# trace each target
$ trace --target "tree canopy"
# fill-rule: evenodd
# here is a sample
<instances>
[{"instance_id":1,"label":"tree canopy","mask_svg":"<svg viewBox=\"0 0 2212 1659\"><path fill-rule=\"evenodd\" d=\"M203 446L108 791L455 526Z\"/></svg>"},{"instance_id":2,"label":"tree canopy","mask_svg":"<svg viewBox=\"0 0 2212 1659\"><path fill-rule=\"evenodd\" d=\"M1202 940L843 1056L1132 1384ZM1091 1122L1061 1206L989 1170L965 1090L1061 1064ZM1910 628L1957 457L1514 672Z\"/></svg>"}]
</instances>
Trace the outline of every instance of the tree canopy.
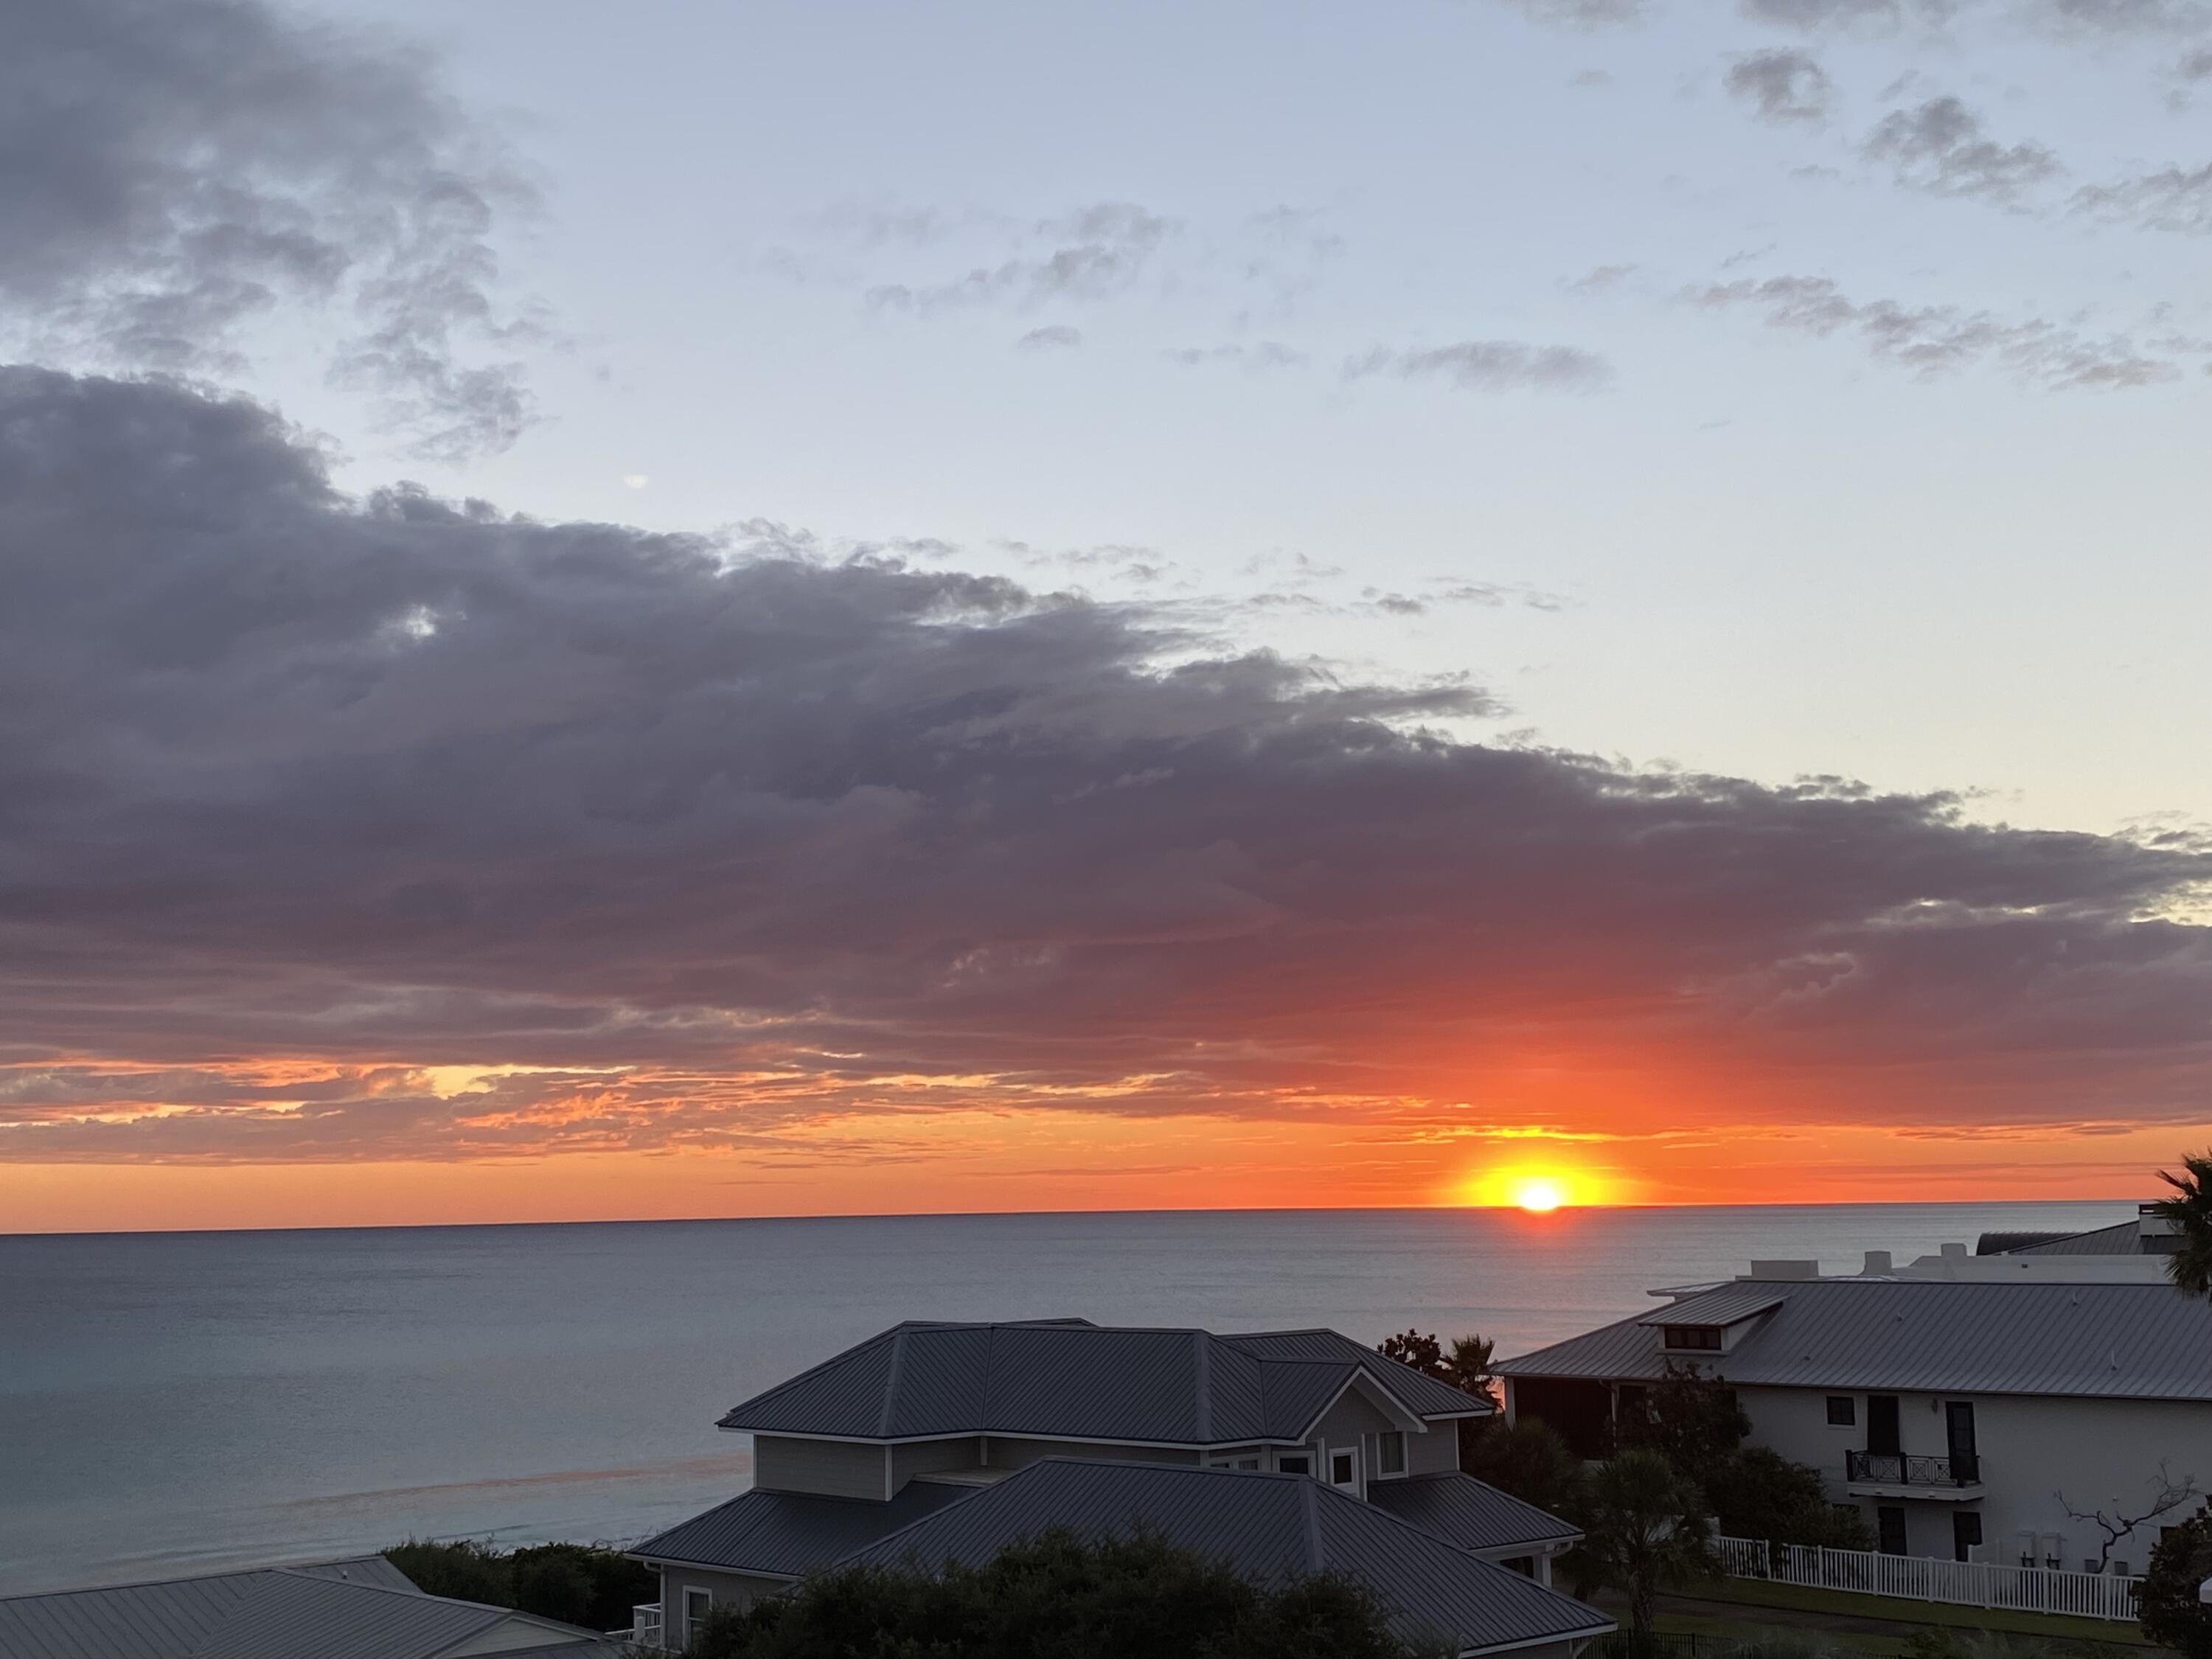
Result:
<instances>
[{"instance_id":1,"label":"tree canopy","mask_svg":"<svg viewBox=\"0 0 2212 1659\"><path fill-rule=\"evenodd\" d=\"M2153 1203L2149 1212L2174 1226L2178 1247L2167 1260L2168 1274L2177 1287L2192 1297L2212 1297L2212 1152L2185 1156L2180 1176L2160 1170L2159 1178L2173 1190L2173 1196Z\"/></svg>"},{"instance_id":2,"label":"tree canopy","mask_svg":"<svg viewBox=\"0 0 2212 1659\"><path fill-rule=\"evenodd\" d=\"M2208 1504L2190 1519L2163 1528L2148 1562L2138 1601L2140 1626L2146 1638L2189 1659L2212 1659L2212 1609L2198 1601L2199 1585L2212 1574L2212 1504Z\"/></svg>"},{"instance_id":3,"label":"tree canopy","mask_svg":"<svg viewBox=\"0 0 2212 1659\"><path fill-rule=\"evenodd\" d=\"M870 1656L872 1659L1408 1659L1447 1650L1415 1648L1393 1632L1374 1593L1357 1580L1325 1575L1276 1585L1254 1585L1230 1567L1145 1533L1091 1541L1058 1528L1010 1547L982 1565L848 1567L811 1577L791 1593L713 1612L688 1651L688 1659L819 1659L823 1655Z\"/></svg>"},{"instance_id":4,"label":"tree canopy","mask_svg":"<svg viewBox=\"0 0 2212 1659\"><path fill-rule=\"evenodd\" d=\"M1376 1345L1379 1352L1471 1394L1496 1401L1493 1364L1494 1341L1474 1333L1454 1338L1448 1352L1438 1336L1410 1328Z\"/></svg>"},{"instance_id":5,"label":"tree canopy","mask_svg":"<svg viewBox=\"0 0 2212 1659\"><path fill-rule=\"evenodd\" d=\"M658 1589L657 1576L635 1560L605 1546L554 1543L503 1552L481 1540L431 1541L410 1540L381 1553L424 1593L499 1606L603 1631L629 1626L635 1605L653 1598Z\"/></svg>"}]
</instances>

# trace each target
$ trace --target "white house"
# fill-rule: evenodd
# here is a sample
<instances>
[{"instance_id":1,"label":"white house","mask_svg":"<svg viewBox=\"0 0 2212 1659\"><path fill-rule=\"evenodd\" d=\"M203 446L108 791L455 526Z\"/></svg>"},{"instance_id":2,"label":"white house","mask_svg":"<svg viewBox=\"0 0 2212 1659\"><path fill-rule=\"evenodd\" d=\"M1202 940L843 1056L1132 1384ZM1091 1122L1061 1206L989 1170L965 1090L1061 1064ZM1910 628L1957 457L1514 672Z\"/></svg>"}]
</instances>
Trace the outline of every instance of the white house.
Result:
<instances>
[{"instance_id":1,"label":"white house","mask_svg":"<svg viewBox=\"0 0 2212 1659\"><path fill-rule=\"evenodd\" d=\"M2159 1533L2199 1507L2195 1496L2156 1512L2175 1489L2212 1490L2212 1307L2179 1293L2139 1255L2112 1255L2107 1275L2082 1266L2097 1256L2062 1254L2037 1268L1954 1248L1899 1270L1876 1252L1861 1274L1820 1278L1816 1262L1765 1261L1735 1280L1662 1291L1660 1308L1502 1364L1509 1414L1546 1420L1587 1455L1601 1450L1612 1425L1673 1363L1727 1381L1751 1421L1751 1441L1821 1471L1832 1501L1862 1510L1884 1553L2078 1571L2140 1573Z\"/></svg>"}]
</instances>

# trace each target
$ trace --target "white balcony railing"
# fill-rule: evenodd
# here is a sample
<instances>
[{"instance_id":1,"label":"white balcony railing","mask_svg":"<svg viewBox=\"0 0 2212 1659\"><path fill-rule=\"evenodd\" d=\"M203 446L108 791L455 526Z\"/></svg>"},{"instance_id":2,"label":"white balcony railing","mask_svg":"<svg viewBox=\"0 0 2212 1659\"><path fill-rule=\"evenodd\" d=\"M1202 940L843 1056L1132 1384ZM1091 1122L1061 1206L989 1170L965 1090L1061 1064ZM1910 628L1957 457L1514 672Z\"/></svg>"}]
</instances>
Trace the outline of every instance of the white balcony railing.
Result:
<instances>
[{"instance_id":1,"label":"white balcony railing","mask_svg":"<svg viewBox=\"0 0 2212 1659\"><path fill-rule=\"evenodd\" d=\"M633 1624L628 1638L633 1644L641 1648L658 1649L662 1644L662 1610L660 1603L636 1604L633 1609Z\"/></svg>"},{"instance_id":2,"label":"white balcony railing","mask_svg":"<svg viewBox=\"0 0 2212 1659\"><path fill-rule=\"evenodd\" d=\"M1771 1547L1766 1541L1723 1537L1715 1540L1723 1571L1733 1576L1818 1588L1983 1607L2130 1621L2136 1620L2139 1577L1796 1546Z\"/></svg>"}]
</instances>

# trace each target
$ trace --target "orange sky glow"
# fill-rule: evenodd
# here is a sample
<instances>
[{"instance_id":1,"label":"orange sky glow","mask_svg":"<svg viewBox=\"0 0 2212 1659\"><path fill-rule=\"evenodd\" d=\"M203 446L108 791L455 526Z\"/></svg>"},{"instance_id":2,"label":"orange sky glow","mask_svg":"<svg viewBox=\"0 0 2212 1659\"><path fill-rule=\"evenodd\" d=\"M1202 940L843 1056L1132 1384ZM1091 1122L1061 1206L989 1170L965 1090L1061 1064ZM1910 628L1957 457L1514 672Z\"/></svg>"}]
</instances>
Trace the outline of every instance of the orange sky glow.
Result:
<instances>
[{"instance_id":1,"label":"orange sky glow","mask_svg":"<svg viewBox=\"0 0 2212 1659\"><path fill-rule=\"evenodd\" d=\"M1274 1113L1135 1115L1087 1109L884 1100L885 1089L868 1109L836 1109L743 1150L696 1145L643 1149L578 1141L564 1150L479 1153L428 1161L371 1147L324 1159L292 1147L279 1162L233 1156L0 1164L0 1215L8 1231L115 1231L1001 1211L1516 1205L1546 1186L1566 1206L2138 1198L2182 1146L2175 1127L2016 1126L1961 1129L1735 1119L1690 1128L1626 1113L1585 1112L1580 1122L1503 1123L1467 1107L1419 1102L1275 1102ZM464 1106L487 1080L477 1068L452 1068L442 1080ZM262 1104L253 1113L283 1121L295 1108ZM269 1069L305 1079L323 1069L304 1065ZM603 1109L578 1103L576 1121Z\"/></svg>"}]
</instances>

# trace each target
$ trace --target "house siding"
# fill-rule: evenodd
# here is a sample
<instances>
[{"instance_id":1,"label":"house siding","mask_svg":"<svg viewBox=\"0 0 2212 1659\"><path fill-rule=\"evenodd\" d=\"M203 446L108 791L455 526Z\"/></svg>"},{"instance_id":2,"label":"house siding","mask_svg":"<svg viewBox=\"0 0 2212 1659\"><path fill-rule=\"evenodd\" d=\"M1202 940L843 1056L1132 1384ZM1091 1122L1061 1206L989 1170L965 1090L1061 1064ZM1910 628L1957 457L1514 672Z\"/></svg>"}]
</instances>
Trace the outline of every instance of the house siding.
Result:
<instances>
[{"instance_id":1,"label":"house siding","mask_svg":"<svg viewBox=\"0 0 2212 1659\"><path fill-rule=\"evenodd\" d=\"M983 1463L982 1437L969 1436L940 1440L899 1444L891 1447L893 1492L902 1489L915 1475L944 1471L975 1468Z\"/></svg>"},{"instance_id":2,"label":"house siding","mask_svg":"<svg viewBox=\"0 0 2212 1659\"><path fill-rule=\"evenodd\" d=\"M1407 1439L1408 1471L1413 1475L1456 1472L1460 1468L1458 1425L1455 1420L1431 1424L1427 1433L1408 1433Z\"/></svg>"},{"instance_id":3,"label":"house siding","mask_svg":"<svg viewBox=\"0 0 2212 1659\"><path fill-rule=\"evenodd\" d=\"M753 1575L670 1565L663 1568L660 1574L663 1640L669 1647L680 1649L688 1639L683 1627L686 1590L708 1590L715 1606L748 1607L762 1597L787 1588L785 1581Z\"/></svg>"},{"instance_id":4,"label":"house siding","mask_svg":"<svg viewBox=\"0 0 2212 1659\"><path fill-rule=\"evenodd\" d=\"M880 1500L886 1498L886 1449L883 1445L757 1435L754 1438L754 1485L763 1489Z\"/></svg>"},{"instance_id":5,"label":"house siding","mask_svg":"<svg viewBox=\"0 0 2212 1659\"><path fill-rule=\"evenodd\" d=\"M2025 1533L2033 1533L2038 1558L2055 1538L2063 1567L2078 1570L2100 1550L2103 1538L2093 1523L2068 1517L2060 1492L2079 1509L2110 1508L2116 1493L2126 1506L2152 1492L2162 1462L2175 1482L2193 1475L2201 1486L2212 1486L2212 1403L1897 1392L1901 1447L1906 1455L1942 1456L1948 1450L1945 1403L1963 1399L1973 1404L1982 1496L1966 1499L1864 1498L1847 1491L1844 1452L1866 1448L1867 1390L1742 1388L1737 1395L1753 1425L1751 1441L1820 1471L1831 1499L1860 1507L1872 1528L1878 1504L1898 1504L1905 1510L1908 1553L1949 1559L1954 1550L1951 1515L1960 1509L1981 1513L1984 1560L2017 1564ZM2172 1524L2197 1507L2192 1503L2139 1527L2112 1552L2140 1573L2162 1524ZM1856 1422L1850 1428L1827 1426L1825 1403L1830 1393L1851 1396Z\"/></svg>"},{"instance_id":6,"label":"house siding","mask_svg":"<svg viewBox=\"0 0 2212 1659\"><path fill-rule=\"evenodd\" d=\"M1201 1460L1197 1450L1153 1447L1138 1447L992 1435L988 1437L988 1466L995 1469L1017 1469L1045 1457L1057 1456L1194 1465Z\"/></svg>"},{"instance_id":7,"label":"house siding","mask_svg":"<svg viewBox=\"0 0 2212 1659\"><path fill-rule=\"evenodd\" d=\"M1325 1413L1316 1431L1316 1439L1341 1447L1401 1425L1356 1392L1347 1392Z\"/></svg>"}]
</instances>

